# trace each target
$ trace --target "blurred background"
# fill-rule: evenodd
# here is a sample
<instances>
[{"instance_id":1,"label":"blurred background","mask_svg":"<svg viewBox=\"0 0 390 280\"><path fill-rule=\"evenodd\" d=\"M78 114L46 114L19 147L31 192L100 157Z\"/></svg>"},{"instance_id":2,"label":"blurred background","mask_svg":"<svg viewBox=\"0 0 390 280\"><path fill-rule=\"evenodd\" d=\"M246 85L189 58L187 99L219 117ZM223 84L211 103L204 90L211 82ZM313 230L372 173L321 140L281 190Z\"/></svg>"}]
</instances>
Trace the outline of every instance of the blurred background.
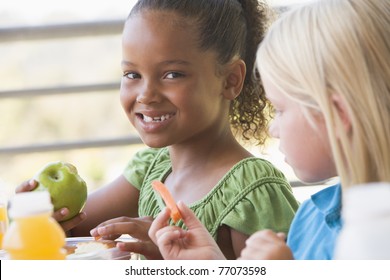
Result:
<instances>
[{"instance_id":1,"label":"blurred background","mask_svg":"<svg viewBox=\"0 0 390 280\"><path fill-rule=\"evenodd\" d=\"M0 192L10 196L18 184L30 178L46 163L60 160L72 163L78 168L80 175L86 180L90 192L102 186L121 174L126 164L138 150L144 147L122 110L119 100L119 85L121 77L121 34L123 23L136 0L97 1L87 0L69 0L65 1L53 0L13 0L0 2ZM258 156L268 159L285 172L286 176L295 184L300 185L289 166L284 163L283 156L278 152L277 141L271 140L263 154L258 147L247 147ZM318 187L294 188L294 190L301 200L305 198ZM288 6L305 0L274 0L268 2L274 6Z\"/></svg>"}]
</instances>

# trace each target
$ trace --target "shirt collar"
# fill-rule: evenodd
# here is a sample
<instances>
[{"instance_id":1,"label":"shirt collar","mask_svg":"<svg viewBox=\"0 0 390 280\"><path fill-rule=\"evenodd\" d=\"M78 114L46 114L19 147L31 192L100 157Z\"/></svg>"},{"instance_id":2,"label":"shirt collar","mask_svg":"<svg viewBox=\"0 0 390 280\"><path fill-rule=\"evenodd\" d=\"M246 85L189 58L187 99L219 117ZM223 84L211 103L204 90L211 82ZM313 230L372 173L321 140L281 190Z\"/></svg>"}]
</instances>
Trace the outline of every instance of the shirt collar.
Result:
<instances>
[{"instance_id":1,"label":"shirt collar","mask_svg":"<svg viewBox=\"0 0 390 280\"><path fill-rule=\"evenodd\" d=\"M340 211L341 213L341 187L340 183L335 185L327 188L311 196L312 201L319 211L323 213L325 220L327 224L330 228L340 228L341 226Z\"/></svg>"}]
</instances>

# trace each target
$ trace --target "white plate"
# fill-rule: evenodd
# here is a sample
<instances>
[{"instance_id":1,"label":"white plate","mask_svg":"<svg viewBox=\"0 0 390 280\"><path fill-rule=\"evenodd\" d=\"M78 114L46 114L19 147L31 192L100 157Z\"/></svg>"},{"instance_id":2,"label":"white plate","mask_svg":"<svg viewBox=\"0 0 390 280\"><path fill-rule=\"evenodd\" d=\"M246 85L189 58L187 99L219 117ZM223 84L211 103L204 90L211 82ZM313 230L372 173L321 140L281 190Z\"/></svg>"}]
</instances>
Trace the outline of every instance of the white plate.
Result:
<instances>
[{"instance_id":1,"label":"white plate","mask_svg":"<svg viewBox=\"0 0 390 280\"><path fill-rule=\"evenodd\" d=\"M122 251L115 247L112 248L101 250L94 252L75 254L75 253L67 255L66 259L71 260L120 260L139 259L138 254L130 253L132 252ZM92 237L71 237L66 239L66 245L72 247L77 246L78 243L83 242L88 242L96 240ZM130 237L124 236L119 237L116 241L127 242L131 242L135 240Z\"/></svg>"}]
</instances>

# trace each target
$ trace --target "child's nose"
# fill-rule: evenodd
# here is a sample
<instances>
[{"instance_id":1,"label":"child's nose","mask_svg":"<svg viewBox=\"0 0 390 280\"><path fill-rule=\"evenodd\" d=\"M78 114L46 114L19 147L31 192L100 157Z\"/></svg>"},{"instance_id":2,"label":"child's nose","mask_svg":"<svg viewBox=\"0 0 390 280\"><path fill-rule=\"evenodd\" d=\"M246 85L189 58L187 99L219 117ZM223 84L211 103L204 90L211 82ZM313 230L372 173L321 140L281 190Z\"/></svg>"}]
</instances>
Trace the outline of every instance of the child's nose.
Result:
<instances>
[{"instance_id":1,"label":"child's nose","mask_svg":"<svg viewBox=\"0 0 390 280\"><path fill-rule=\"evenodd\" d=\"M140 103L146 104L155 102L159 102L160 98L161 100L161 95L160 95L158 90L156 86L149 82L145 82L143 86L140 89L136 99L137 102Z\"/></svg>"}]
</instances>

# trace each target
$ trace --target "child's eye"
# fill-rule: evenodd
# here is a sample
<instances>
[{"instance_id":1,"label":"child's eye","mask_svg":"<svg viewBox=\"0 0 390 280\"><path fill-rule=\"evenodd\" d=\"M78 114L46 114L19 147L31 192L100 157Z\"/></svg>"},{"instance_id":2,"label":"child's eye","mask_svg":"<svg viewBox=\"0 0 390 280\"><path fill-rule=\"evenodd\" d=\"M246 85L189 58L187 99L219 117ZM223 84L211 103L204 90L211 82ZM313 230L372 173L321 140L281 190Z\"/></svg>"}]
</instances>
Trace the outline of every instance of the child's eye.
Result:
<instances>
[{"instance_id":1,"label":"child's eye","mask_svg":"<svg viewBox=\"0 0 390 280\"><path fill-rule=\"evenodd\" d=\"M181 73L177 72L170 72L166 74L165 78L168 79L173 79L183 77L185 76Z\"/></svg>"},{"instance_id":2,"label":"child's eye","mask_svg":"<svg viewBox=\"0 0 390 280\"><path fill-rule=\"evenodd\" d=\"M140 75L136 73L132 72L127 72L123 74L123 77L125 77L129 79L139 79L140 77Z\"/></svg>"}]
</instances>

